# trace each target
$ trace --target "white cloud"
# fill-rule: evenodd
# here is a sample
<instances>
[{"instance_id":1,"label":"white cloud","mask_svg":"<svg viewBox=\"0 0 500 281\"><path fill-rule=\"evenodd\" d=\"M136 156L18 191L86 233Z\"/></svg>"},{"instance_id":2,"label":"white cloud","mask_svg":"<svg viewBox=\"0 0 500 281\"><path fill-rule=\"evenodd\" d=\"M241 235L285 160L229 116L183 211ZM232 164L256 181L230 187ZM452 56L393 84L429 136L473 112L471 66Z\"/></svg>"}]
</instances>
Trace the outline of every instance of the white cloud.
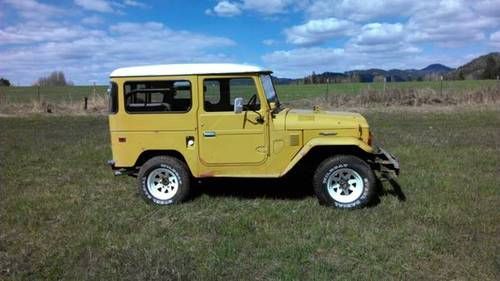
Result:
<instances>
[{"instance_id":1,"label":"white cloud","mask_svg":"<svg viewBox=\"0 0 500 281\"><path fill-rule=\"evenodd\" d=\"M308 1L288 0L250 0L230 1L224 0L218 2L214 8L205 10L205 13L209 15L214 15L226 17L236 16L242 14L243 11L253 11L265 15L270 15L286 13L290 7L297 6L303 6L297 3Z\"/></svg>"},{"instance_id":2,"label":"white cloud","mask_svg":"<svg viewBox=\"0 0 500 281\"><path fill-rule=\"evenodd\" d=\"M243 6L245 10L250 10L258 12L262 14L270 15L273 14L277 14L286 12L287 7L293 4L296 1L290 0L243 0Z\"/></svg>"},{"instance_id":3,"label":"white cloud","mask_svg":"<svg viewBox=\"0 0 500 281\"><path fill-rule=\"evenodd\" d=\"M348 43L348 47L351 51L361 53L376 55L381 55L386 57L390 57L413 54L421 52L421 50L405 41L407 35L403 25L399 23L394 24L384 23L371 23L363 26L359 34L351 39Z\"/></svg>"},{"instance_id":4,"label":"white cloud","mask_svg":"<svg viewBox=\"0 0 500 281\"><path fill-rule=\"evenodd\" d=\"M485 38L484 30L498 26L499 22L493 18L475 12L471 7L470 3L460 0L445 0L432 5L422 7L414 14L410 17L406 27L409 35L407 39L411 42L437 42L444 46L458 46L469 43L471 41L477 41Z\"/></svg>"},{"instance_id":5,"label":"white cloud","mask_svg":"<svg viewBox=\"0 0 500 281\"><path fill-rule=\"evenodd\" d=\"M271 46L277 43L276 42L274 39L266 39L262 41L262 45L263 44L267 46Z\"/></svg>"},{"instance_id":6,"label":"white cloud","mask_svg":"<svg viewBox=\"0 0 500 281\"><path fill-rule=\"evenodd\" d=\"M500 18L500 0L475 0L477 1L472 1L471 0L473 9L482 15L496 18Z\"/></svg>"},{"instance_id":7,"label":"white cloud","mask_svg":"<svg viewBox=\"0 0 500 281\"><path fill-rule=\"evenodd\" d=\"M0 45L19 44L31 44L41 42L58 42L72 40L83 37L103 36L104 32L97 30L90 30L77 26L66 26L53 23L27 22L21 24L0 29Z\"/></svg>"},{"instance_id":8,"label":"white cloud","mask_svg":"<svg viewBox=\"0 0 500 281\"><path fill-rule=\"evenodd\" d=\"M312 48L301 48L289 50L281 50L272 52L264 55L262 59L269 68L273 70L277 74L282 77L298 77L309 74L313 71L335 71L336 67L335 66L339 67L344 63L345 53L344 49L338 48L326 48L314 47Z\"/></svg>"},{"instance_id":9,"label":"white cloud","mask_svg":"<svg viewBox=\"0 0 500 281\"><path fill-rule=\"evenodd\" d=\"M74 3L79 6L87 10L106 13L107 12L113 12L113 9L109 1L103 0L74 0Z\"/></svg>"},{"instance_id":10,"label":"white cloud","mask_svg":"<svg viewBox=\"0 0 500 281\"><path fill-rule=\"evenodd\" d=\"M149 8L149 6L139 1L131 0L124 0L123 3L124 5L132 7L145 8Z\"/></svg>"},{"instance_id":11,"label":"white cloud","mask_svg":"<svg viewBox=\"0 0 500 281\"><path fill-rule=\"evenodd\" d=\"M95 15L91 15L93 16L86 17L82 19L82 23L88 25L96 25L100 24L104 22L104 19L102 17Z\"/></svg>"},{"instance_id":12,"label":"white cloud","mask_svg":"<svg viewBox=\"0 0 500 281\"><path fill-rule=\"evenodd\" d=\"M384 23L371 23L363 26L360 33L354 37L354 42L359 45L377 45L398 42L405 40L405 33L403 25L399 23L392 24Z\"/></svg>"},{"instance_id":13,"label":"white cloud","mask_svg":"<svg viewBox=\"0 0 500 281\"><path fill-rule=\"evenodd\" d=\"M220 1L222 2L218 2L216 6L212 9L208 9L204 12L209 15L215 15L225 17L230 17L235 16L241 14L241 11L238 4L228 1Z\"/></svg>"},{"instance_id":14,"label":"white cloud","mask_svg":"<svg viewBox=\"0 0 500 281\"><path fill-rule=\"evenodd\" d=\"M324 18L326 19L311 20L304 24L291 27L285 30L285 33L287 37L287 42L298 45L310 45L324 42L329 39L336 37L351 35L357 26L352 22L345 20L340 20L336 18Z\"/></svg>"},{"instance_id":15,"label":"white cloud","mask_svg":"<svg viewBox=\"0 0 500 281\"><path fill-rule=\"evenodd\" d=\"M355 21L365 21L379 18L385 16L403 16L411 14L415 7L421 1L393 0L381 0L377 1L355 0L317 0L312 2L306 10L307 13L310 18L316 18L335 17L347 19Z\"/></svg>"},{"instance_id":16,"label":"white cloud","mask_svg":"<svg viewBox=\"0 0 500 281\"><path fill-rule=\"evenodd\" d=\"M203 62L210 61L214 62L227 61L228 57L215 51L219 48L234 46L235 44L232 40L222 37L213 36L187 31L171 29L161 23L156 22L138 23L129 23L125 22L110 26L108 30L98 30L85 28L77 25L58 26L54 24L41 26L36 23L28 23L12 27L1 29L0 41L3 45L0 51L2 59L1 72L9 74L9 77L17 77L17 83L30 84L40 76L54 70L63 70L71 80L77 83L86 83L90 80L106 81L109 74L114 68L123 66L166 63L195 62Z\"/></svg>"},{"instance_id":17,"label":"white cloud","mask_svg":"<svg viewBox=\"0 0 500 281\"><path fill-rule=\"evenodd\" d=\"M23 17L27 19L35 19L39 20L48 18L55 15L59 14L63 11L56 7L46 4L40 3L35 0L3 0L8 4L14 8Z\"/></svg>"},{"instance_id":18,"label":"white cloud","mask_svg":"<svg viewBox=\"0 0 500 281\"><path fill-rule=\"evenodd\" d=\"M498 31L493 33L489 36L490 42L490 44L494 46L495 47L500 48L500 31Z\"/></svg>"}]
</instances>

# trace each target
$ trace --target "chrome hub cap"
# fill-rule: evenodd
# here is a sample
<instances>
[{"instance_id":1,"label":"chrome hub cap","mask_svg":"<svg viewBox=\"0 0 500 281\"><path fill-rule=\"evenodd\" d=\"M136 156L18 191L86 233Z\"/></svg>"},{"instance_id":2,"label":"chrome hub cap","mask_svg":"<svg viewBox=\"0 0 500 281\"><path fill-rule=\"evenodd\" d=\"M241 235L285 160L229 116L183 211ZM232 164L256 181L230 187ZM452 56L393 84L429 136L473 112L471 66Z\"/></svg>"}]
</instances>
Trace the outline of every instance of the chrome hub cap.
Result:
<instances>
[{"instance_id":1,"label":"chrome hub cap","mask_svg":"<svg viewBox=\"0 0 500 281\"><path fill-rule=\"evenodd\" d=\"M157 168L150 173L147 179L147 187L150 194L154 197L160 200L168 200L174 197L178 190L179 186L179 180L175 173L171 169L167 168Z\"/></svg>"},{"instance_id":2,"label":"chrome hub cap","mask_svg":"<svg viewBox=\"0 0 500 281\"><path fill-rule=\"evenodd\" d=\"M343 168L335 171L328 177L327 184L327 189L330 196L336 201L342 203L348 203L352 202L356 200L362 195L364 188L364 183L362 177L355 170L348 168Z\"/></svg>"}]
</instances>

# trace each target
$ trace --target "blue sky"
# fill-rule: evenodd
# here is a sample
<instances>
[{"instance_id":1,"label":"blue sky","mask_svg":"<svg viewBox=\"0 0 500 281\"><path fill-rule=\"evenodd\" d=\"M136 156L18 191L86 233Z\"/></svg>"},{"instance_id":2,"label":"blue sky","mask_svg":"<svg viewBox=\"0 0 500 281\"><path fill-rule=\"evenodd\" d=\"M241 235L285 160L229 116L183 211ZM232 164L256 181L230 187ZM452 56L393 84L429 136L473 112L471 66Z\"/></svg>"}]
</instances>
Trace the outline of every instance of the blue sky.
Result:
<instances>
[{"instance_id":1,"label":"blue sky","mask_svg":"<svg viewBox=\"0 0 500 281\"><path fill-rule=\"evenodd\" d=\"M30 85L39 77L56 70L64 71L67 77L77 84L106 83L109 74L114 68L136 65L192 62L229 62L255 64L270 68L280 77L300 77L313 72L333 71L337 72L366 68L422 68L434 62L456 67L479 55L500 50L500 0L429 0L413 1L391 0L366 1L358 0L229 0L186 1L174 0L155 1L135 0L0 0L0 76L7 78L16 84Z\"/></svg>"}]
</instances>

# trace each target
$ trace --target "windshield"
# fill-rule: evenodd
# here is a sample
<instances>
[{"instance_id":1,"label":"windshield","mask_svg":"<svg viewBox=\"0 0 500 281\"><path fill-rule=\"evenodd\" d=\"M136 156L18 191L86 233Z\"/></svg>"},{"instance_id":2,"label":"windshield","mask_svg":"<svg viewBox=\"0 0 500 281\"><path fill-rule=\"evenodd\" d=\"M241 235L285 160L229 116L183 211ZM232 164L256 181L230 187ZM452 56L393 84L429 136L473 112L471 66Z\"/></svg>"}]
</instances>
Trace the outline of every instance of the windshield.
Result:
<instances>
[{"instance_id":1,"label":"windshield","mask_svg":"<svg viewBox=\"0 0 500 281\"><path fill-rule=\"evenodd\" d=\"M264 91L268 102L271 103L273 102L279 105L279 100L274 88L272 80L271 75L267 74L263 74L262 76L261 74L261 79Z\"/></svg>"}]
</instances>

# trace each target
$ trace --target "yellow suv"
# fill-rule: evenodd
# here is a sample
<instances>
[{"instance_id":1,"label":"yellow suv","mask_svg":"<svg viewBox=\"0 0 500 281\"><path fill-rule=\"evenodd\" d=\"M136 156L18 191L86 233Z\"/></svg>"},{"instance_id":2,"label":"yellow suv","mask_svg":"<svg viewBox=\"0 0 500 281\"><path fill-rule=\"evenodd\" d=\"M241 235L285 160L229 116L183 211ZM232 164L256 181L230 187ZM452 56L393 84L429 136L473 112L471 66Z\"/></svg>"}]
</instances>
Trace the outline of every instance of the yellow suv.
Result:
<instances>
[{"instance_id":1,"label":"yellow suv","mask_svg":"<svg viewBox=\"0 0 500 281\"><path fill-rule=\"evenodd\" d=\"M121 68L111 72L109 124L113 159L108 161L116 175L125 174L137 176L139 189L146 199L157 204L166 205L182 202L189 195L190 181L194 178L218 177L277 178L293 172L311 176L312 185L320 203L341 208L355 208L365 206L374 195L376 181L375 170L384 178L399 175L399 163L395 157L383 150L372 145L372 138L367 121L359 113L329 112L317 110L297 110L284 107L280 102L274 87L270 71L254 66L234 64L177 64Z\"/></svg>"}]
</instances>

